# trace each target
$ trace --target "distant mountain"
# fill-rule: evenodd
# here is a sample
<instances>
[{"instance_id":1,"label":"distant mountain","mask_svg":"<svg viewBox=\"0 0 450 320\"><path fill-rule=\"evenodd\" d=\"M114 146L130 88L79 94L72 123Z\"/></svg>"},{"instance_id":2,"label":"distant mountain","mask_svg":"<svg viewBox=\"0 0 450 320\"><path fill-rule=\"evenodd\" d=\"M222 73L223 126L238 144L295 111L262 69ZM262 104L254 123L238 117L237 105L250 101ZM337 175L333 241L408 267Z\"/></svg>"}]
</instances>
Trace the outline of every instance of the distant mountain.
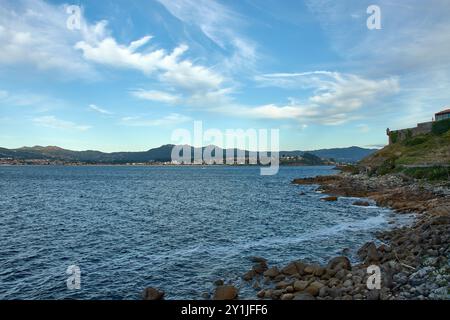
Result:
<instances>
[{"instance_id":1,"label":"distant mountain","mask_svg":"<svg viewBox=\"0 0 450 320\"><path fill-rule=\"evenodd\" d=\"M357 162L379 150L377 149L369 149L352 146L354 147L342 148L338 148L326 149L311 151L309 152L319 157L329 159L334 159L340 162Z\"/></svg>"},{"instance_id":2,"label":"distant mountain","mask_svg":"<svg viewBox=\"0 0 450 320\"><path fill-rule=\"evenodd\" d=\"M341 148L323 149L308 151L281 151L279 156L300 156L305 153L309 153L323 159L333 159L339 162L348 162L353 163L357 162L379 150L377 149L369 149L352 146L353 147Z\"/></svg>"},{"instance_id":3,"label":"distant mountain","mask_svg":"<svg viewBox=\"0 0 450 320\"><path fill-rule=\"evenodd\" d=\"M86 151L74 151L52 146L46 147L39 146L18 148L19 149L10 149L0 148L0 158L9 158L25 160L34 159L41 159L84 162L91 163L127 163L131 162L170 161L171 157L171 152L174 145L163 145L163 146L142 152L123 152L105 153L103 152L90 150Z\"/></svg>"},{"instance_id":4,"label":"distant mountain","mask_svg":"<svg viewBox=\"0 0 450 320\"><path fill-rule=\"evenodd\" d=\"M73 151L54 146L41 147L43 146L26 147L15 149L0 148L0 158L10 158L23 160L38 159L69 161L92 163L121 163L144 162L150 162L154 161L161 162L171 161L171 155L174 145L168 144L160 147L141 152L120 152L106 153L92 150L82 151ZM321 159L334 159L341 162L356 162L377 151L377 149L367 149L356 147L344 148L328 149L309 151L280 151L280 157L302 157L304 164L321 164ZM247 158L250 152L236 149L224 149L218 148L217 151L223 155L232 154L235 158L239 151L243 152ZM191 149L191 154L200 148L186 146Z\"/></svg>"}]
</instances>

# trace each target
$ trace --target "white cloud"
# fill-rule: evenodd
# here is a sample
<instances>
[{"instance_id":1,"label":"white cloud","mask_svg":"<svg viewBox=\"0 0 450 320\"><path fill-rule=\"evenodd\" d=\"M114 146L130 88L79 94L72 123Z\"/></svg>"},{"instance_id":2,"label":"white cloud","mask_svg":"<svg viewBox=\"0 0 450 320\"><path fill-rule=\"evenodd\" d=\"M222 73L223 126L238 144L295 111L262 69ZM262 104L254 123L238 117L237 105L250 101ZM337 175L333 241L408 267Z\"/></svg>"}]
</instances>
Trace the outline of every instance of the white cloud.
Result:
<instances>
[{"instance_id":1,"label":"white cloud","mask_svg":"<svg viewBox=\"0 0 450 320\"><path fill-rule=\"evenodd\" d=\"M241 113L248 116L273 119L296 119L300 121L308 121L331 125L341 124L359 117L355 112L365 106L369 106L376 99L397 93L399 89L398 79L394 78L371 80L352 74L344 74L336 72L319 71L300 73L278 73L259 76L255 79L263 86L275 86L287 89L297 89L309 90L314 92L303 102L291 98L289 104L282 106L272 104L251 108L244 108Z\"/></svg>"},{"instance_id":2,"label":"white cloud","mask_svg":"<svg viewBox=\"0 0 450 320\"><path fill-rule=\"evenodd\" d=\"M94 104L90 104L89 107L90 109L99 113L107 115L111 115L113 113L100 107Z\"/></svg>"},{"instance_id":3,"label":"white cloud","mask_svg":"<svg viewBox=\"0 0 450 320\"><path fill-rule=\"evenodd\" d=\"M118 44L114 38L108 37L102 40L90 43L83 41L77 43L76 48L82 50L84 58L90 61L114 67L132 69L140 71L149 76L155 76L164 85L183 93L188 97L207 97L211 95L219 95L224 93L225 78L221 75L203 66L195 65L189 60L180 58L189 48L185 45L181 45L177 47L169 54L163 48L143 53L136 51L146 45L152 38L147 36L133 42L127 46ZM131 93L138 98L157 100L163 102L174 103L178 98L154 91L152 92L139 91Z\"/></svg>"},{"instance_id":4,"label":"white cloud","mask_svg":"<svg viewBox=\"0 0 450 320\"><path fill-rule=\"evenodd\" d=\"M358 0L347 1L309 0L307 4L312 13L316 15L330 41L330 45L343 59L346 65L360 70L367 75L377 77L388 74L395 75L401 80L402 88L397 99L383 106L383 115L386 119L385 125L397 128L412 126L421 121L428 121L437 110L450 101L449 87L450 83L450 20L447 15L450 10L450 2L445 0L436 0L428 1L412 0L407 2L384 0L379 0L376 4L381 8L382 20L382 30L370 31L365 28L365 20L368 16ZM355 13L357 8L362 15L360 19L353 19L348 17L348 12ZM381 112L373 116L380 117Z\"/></svg>"},{"instance_id":5,"label":"white cloud","mask_svg":"<svg viewBox=\"0 0 450 320\"><path fill-rule=\"evenodd\" d=\"M139 90L135 90L131 91L132 96L144 100L154 101L166 103L170 104L174 104L179 102L181 101L181 97L179 95L175 95L167 92L155 90L151 90L147 91L142 89L137 89Z\"/></svg>"},{"instance_id":6,"label":"white cloud","mask_svg":"<svg viewBox=\"0 0 450 320\"><path fill-rule=\"evenodd\" d=\"M40 0L19 0L12 2L2 2L0 9L0 42L2 46L0 53L0 67L4 65L8 66L17 64L30 66L38 70L56 70L66 77L80 77L88 79L93 79L99 77L94 69L74 50L73 46L77 41L94 37L95 33L101 31L101 27L87 25L83 20L82 30L69 30L66 26L67 15L64 6L55 6Z\"/></svg>"},{"instance_id":7,"label":"white cloud","mask_svg":"<svg viewBox=\"0 0 450 320\"><path fill-rule=\"evenodd\" d=\"M122 118L122 122L124 125L141 127L168 126L172 126L181 124L192 120L190 117L176 113L172 113L168 115L158 119L148 119L140 117L126 117Z\"/></svg>"},{"instance_id":8,"label":"white cloud","mask_svg":"<svg viewBox=\"0 0 450 320\"><path fill-rule=\"evenodd\" d=\"M93 24L88 23L82 15L81 30L69 30L66 25L68 15L65 10L66 6L56 6L40 0L20 0L15 3L8 3L0 8L0 42L2 46L0 53L0 66L22 65L29 65L38 70L55 70L69 78L82 77L91 80L101 77L93 64L99 64L114 68L133 69L141 72L159 83L170 91L177 91L177 98L162 94L150 93L146 98L152 97L159 101L170 103L181 102L182 98L199 106L227 99L224 95L230 94L231 88L225 83L230 80L208 67L196 64L186 58L181 57L190 49L184 44L177 45L171 52L156 48L154 43L150 49L145 47L149 45L152 40L152 36L146 35L126 45L118 43L107 28L107 21L103 21ZM250 55L252 50L247 43L243 42L240 46ZM240 38L233 41L239 42ZM206 1L204 5L208 6Z\"/></svg>"},{"instance_id":9,"label":"white cloud","mask_svg":"<svg viewBox=\"0 0 450 320\"><path fill-rule=\"evenodd\" d=\"M79 125L69 121L59 119L54 116L41 116L43 117L38 117L33 119L33 122L37 125L50 128L68 130L85 131L91 128L90 126L84 125Z\"/></svg>"},{"instance_id":10,"label":"white cloud","mask_svg":"<svg viewBox=\"0 0 450 320\"><path fill-rule=\"evenodd\" d=\"M75 47L82 50L84 58L90 61L114 67L128 68L138 70L148 75L158 73L159 79L168 84L193 92L215 90L219 89L224 82L224 78L220 75L203 66L194 65L191 61L179 59L182 54L188 50L187 45L181 45L177 47L170 53L160 49L144 53L137 52L135 51L149 42L152 37L146 36L126 46L118 44L114 38L108 37L100 41L94 43L90 43L83 41L78 42Z\"/></svg>"}]
</instances>

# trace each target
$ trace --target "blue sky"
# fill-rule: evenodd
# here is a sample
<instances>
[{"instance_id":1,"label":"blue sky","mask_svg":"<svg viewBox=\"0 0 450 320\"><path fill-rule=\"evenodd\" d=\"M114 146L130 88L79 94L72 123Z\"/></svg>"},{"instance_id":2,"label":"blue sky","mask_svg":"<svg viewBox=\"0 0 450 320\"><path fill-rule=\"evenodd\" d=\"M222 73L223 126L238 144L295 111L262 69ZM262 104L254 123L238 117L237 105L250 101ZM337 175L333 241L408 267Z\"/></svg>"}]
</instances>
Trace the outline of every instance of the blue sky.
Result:
<instances>
[{"instance_id":1,"label":"blue sky","mask_svg":"<svg viewBox=\"0 0 450 320\"><path fill-rule=\"evenodd\" d=\"M0 0L0 146L11 148L36 145L54 145L76 150L127 151L147 149L171 142L171 133L178 128L193 129L193 120L202 120L204 128L233 129L279 128L281 150L301 150L358 145L364 147L384 145L387 140L384 130L413 126L418 122L430 120L435 112L450 104L450 34L450 1L362 1L304 1L246 0L236 1L186 0L116 0L89 1ZM381 10L382 30L369 30L366 25L368 5L377 4ZM80 5L82 9L81 29L67 29L67 5Z\"/></svg>"}]
</instances>

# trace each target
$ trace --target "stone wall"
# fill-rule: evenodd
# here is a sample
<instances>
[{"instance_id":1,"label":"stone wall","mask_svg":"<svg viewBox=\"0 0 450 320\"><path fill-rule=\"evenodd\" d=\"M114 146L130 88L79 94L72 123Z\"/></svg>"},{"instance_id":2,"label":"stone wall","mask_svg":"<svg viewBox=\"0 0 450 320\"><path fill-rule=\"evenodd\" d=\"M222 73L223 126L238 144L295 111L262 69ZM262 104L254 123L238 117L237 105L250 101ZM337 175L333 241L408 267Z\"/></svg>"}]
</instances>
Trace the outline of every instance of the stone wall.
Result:
<instances>
[{"instance_id":1,"label":"stone wall","mask_svg":"<svg viewBox=\"0 0 450 320\"><path fill-rule=\"evenodd\" d=\"M423 122L425 123L420 123L416 126L417 127L398 130L391 131L388 129L387 133L389 137L389 144L405 140L405 139L413 137L422 134L431 133L432 129L433 122Z\"/></svg>"}]
</instances>

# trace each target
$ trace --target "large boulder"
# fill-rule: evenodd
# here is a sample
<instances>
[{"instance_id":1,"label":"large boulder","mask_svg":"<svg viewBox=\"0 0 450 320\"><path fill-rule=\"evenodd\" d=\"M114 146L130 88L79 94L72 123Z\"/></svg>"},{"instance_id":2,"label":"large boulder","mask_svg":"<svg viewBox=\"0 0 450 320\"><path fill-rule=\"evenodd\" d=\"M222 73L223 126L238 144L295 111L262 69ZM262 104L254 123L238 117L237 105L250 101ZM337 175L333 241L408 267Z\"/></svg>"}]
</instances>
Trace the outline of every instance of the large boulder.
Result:
<instances>
[{"instance_id":1,"label":"large boulder","mask_svg":"<svg viewBox=\"0 0 450 320\"><path fill-rule=\"evenodd\" d=\"M315 300L314 296L313 296L310 294L306 292L302 292L302 293L295 294L293 300Z\"/></svg>"},{"instance_id":2,"label":"large boulder","mask_svg":"<svg viewBox=\"0 0 450 320\"><path fill-rule=\"evenodd\" d=\"M256 274L263 274L268 268L267 263L263 261L255 264L252 269Z\"/></svg>"},{"instance_id":3,"label":"large boulder","mask_svg":"<svg viewBox=\"0 0 450 320\"><path fill-rule=\"evenodd\" d=\"M213 299L216 300L231 300L235 299L238 295L238 289L235 287L231 285L221 285L223 286L218 286L215 291Z\"/></svg>"},{"instance_id":4,"label":"large boulder","mask_svg":"<svg viewBox=\"0 0 450 320\"><path fill-rule=\"evenodd\" d=\"M146 300L162 300L165 294L165 292L157 289L156 288L148 287L149 288L145 288L142 294L143 299Z\"/></svg>"},{"instance_id":5,"label":"large boulder","mask_svg":"<svg viewBox=\"0 0 450 320\"><path fill-rule=\"evenodd\" d=\"M367 255L365 262L368 263L377 263L379 262L381 257L375 245L375 243L368 248Z\"/></svg>"},{"instance_id":6,"label":"large boulder","mask_svg":"<svg viewBox=\"0 0 450 320\"><path fill-rule=\"evenodd\" d=\"M295 262L292 262L288 264L288 265L281 269L281 271L283 274L292 276L293 275L299 273L299 271Z\"/></svg>"},{"instance_id":7,"label":"large boulder","mask_svg":"<svg viewBox=\"0 0 450 320\"><path fill-rule=\"evenodd\" d=\"M358 251L357 253L361 260L367 263L375 263L379 262L380 258L380 255L374 242L368 242L362 246Z\"/></svg>"},{"instance_id":8,"label":"large boulder","mask_svg":"<svg viewBox=\"0 0 450 320\"><path fill-rule=\"evenodd\" d=\"M294 289L297 291L304 291L308 285L309 283L308 281L298 280L294 282Z\"/></svg>"},{"instance_id":9,"label":"large boulder","mask_svg":"<svg viewBox=\"0 0 450 320\"><path fill-rule=\"evenodd\" d=\"M283 268L281 269L281 273L286 274L284 275L292 276L298 274L298 275L302 275L304 274L304 270L307 265L301 261L299 259L298 261L294 261L290 263Z\"/></svg>"},{"instance_id":10,"label":"large boulder","mask_svg":"<svg viewBox=\"0 0 450 320\"><path fill-rule=\"evenodd\" d=\"M286 293L282 295L280 299L283 300L292 300L294 297L295 296L291 293Z\"/></svg>"},{"instance_id":11,"label":"large boulder","mask_svg":"<svg viewBox=\"0 0 450 320\"><path fill-rule=\"evenodd\" d=\"M325 285L318 281L314 281L307 287L305 291L311 295L315 297L316 296L319 294L320 290L320 289Z\"/></svg>"},{"instance_id":12,"label":"large boulder","mask_svg":"<svg viewBox=\"0 0 450 320\"><path fill-rule=\"evenodd\" d=\"M273 267L269 268L269 269L265 271L263 275L266 277L273 278L277 277L280 273L279 269L276 267Z\"/></svg>"},{"instance_id":13,"label":"large boulder","mask_svg":"<svg viewBox=\"0 0 450 320\"><path fill-rule=\"evenodd\" d=\"M311 275L319 276L319 277L325 274L326 270L326 269L317 264L313 264L311 265L305 265L303 271L304 274Z\"/></svg>"},{"instance_id":14,"label":"large boulder","mask_svg":"<svg viewBox=\"0 0 450 320\"><path fill-rule=\"evenodd\" d=\"M250 256L250 261L252 261L254 263L262 263L267 264L267 259L261 257L255 256L251 257Z\"/></svg>"},{"instance_id":15,"label":"large boulder","mask_svg":"<svg viewBox=\"0 0 450 320\"><path fill-rule=\"evenodd\" d=\"M330 260L327 265L327 269L338 270L343 269L347 270L351 270L351 263L349 259L347 257L343 256L339 256Z\"/></svg>"}]
</instances>

